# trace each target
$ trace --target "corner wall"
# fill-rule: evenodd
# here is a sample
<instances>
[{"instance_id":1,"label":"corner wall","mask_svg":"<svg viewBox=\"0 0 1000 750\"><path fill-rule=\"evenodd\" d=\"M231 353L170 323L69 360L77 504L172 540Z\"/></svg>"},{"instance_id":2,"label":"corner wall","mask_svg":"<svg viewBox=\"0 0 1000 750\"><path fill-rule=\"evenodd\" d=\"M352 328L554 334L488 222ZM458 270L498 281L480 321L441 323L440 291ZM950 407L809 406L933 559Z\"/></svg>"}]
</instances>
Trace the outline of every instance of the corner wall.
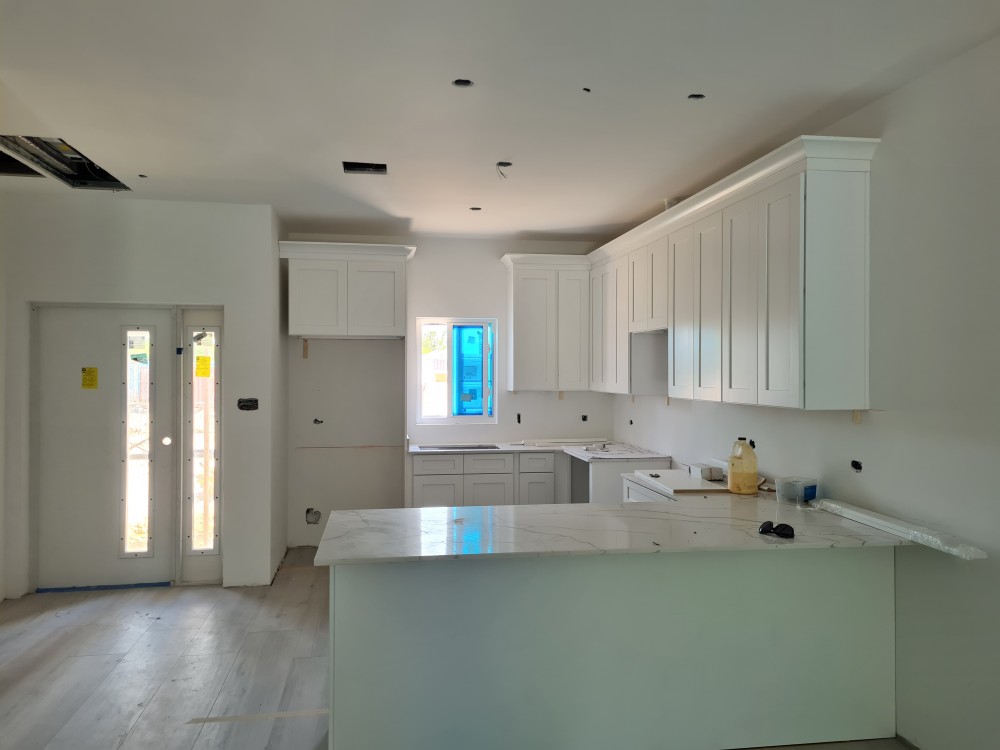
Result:
<instances>
[{"instance_id":1,"label":"corner wall","mask_svg":"<svg viewBox=\"0 0 1000 750\"><path fill-rule=\"evenodd\" d=\"M989 552L989 560L966 562L923 547L899 548L896 559L897 732L923 750L972 750L1000 746L1000 719L994 706L1000 691L1000 505L995 477L1000 446L1000 392L995 375L1000 369L996 295L1000 266L996 215L1000 196L1000 154L995 141L1000 128L1000 100L992 94L1000 64L1000 39L994 39L826 129L828 135L882 137L871 171L870 362L873 411L864 414L862 425L853 425L850 413L819 413L674 400L667 407L660 398L616 398L615 437L665 451L686 462L726 456L737 435L753 436L764 474L819 476L822 494L952 533ZM863 462L860 475L849 468L852 458Z\"/></svg>"},{"instance_id":2,"label":"corner wall","mask_svg":"<svg viewBox=\"0 0 1000 750\"><path fill-rule=\"evenodd\" d=\"M62 196L4 194L0 203L0 243L6 250L7 324L5 495L6 595L19 596L34 588L30 567L35 552L31 535L31 489L29 480L30 302L50 303L223 306L225 333L223 396L223 544L225 585L267 584L271 581L273 551L272 526L275 483L282 485L281 460L273 457L276 424L285 421L275 363L280 361L277 327L278 267L273 214L269 207L137 200L118 195L73 193ZM239 412L235 406L238 396L259 396L261 407L257 412Z\"/></svg>"}]
</instances>

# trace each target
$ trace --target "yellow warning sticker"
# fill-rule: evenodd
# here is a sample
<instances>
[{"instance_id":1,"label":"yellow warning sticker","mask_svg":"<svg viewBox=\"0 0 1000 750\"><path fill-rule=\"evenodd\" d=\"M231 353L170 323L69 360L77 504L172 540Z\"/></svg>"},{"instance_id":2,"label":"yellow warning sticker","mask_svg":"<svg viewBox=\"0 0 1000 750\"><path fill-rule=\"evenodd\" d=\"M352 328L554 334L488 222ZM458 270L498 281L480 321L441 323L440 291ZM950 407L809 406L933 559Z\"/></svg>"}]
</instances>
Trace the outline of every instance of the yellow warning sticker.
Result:
<instances>
[{"instance_id":1,"label":"yellow warning sticker","mask_svg":"<svg viewBox=\"0 0 1000 750\"><path fill-rule=\"evenodd\" d=\"M81 367L81 385L82 389L94 390L98 389L98 367Z\"/></svg>"},{"instance_id":2,"label":"yellow warning sticker","mask_svg":"<svg viewBox=\"0 0 1000 750\"><path fill-rule=\"evenodd\" d=\"M196 356L195 375L196 377L205 378L211 377L211 356Z\"/></svg>"}]
</instances>

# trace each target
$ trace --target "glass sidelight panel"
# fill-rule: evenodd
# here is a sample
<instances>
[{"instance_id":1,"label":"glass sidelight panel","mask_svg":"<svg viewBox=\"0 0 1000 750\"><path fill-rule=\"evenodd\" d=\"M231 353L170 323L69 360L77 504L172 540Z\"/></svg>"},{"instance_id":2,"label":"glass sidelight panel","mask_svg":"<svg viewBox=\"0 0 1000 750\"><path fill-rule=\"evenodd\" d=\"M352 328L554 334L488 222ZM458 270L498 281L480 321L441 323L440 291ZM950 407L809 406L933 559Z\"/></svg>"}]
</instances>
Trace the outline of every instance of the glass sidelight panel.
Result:
<instances>
[{"instance_id":1,"label":"glass sidelight panel","mask_svg":"<svg viewBox=\"0 0 1000 750\"><path fill-rule=\"evenodd\" d=\"M218 474L219 422L219 335L217 330L206 328L188 328L188 345L190 353L188 368L188 404L187 423L188 443L186 489L187 554L217 553L219 549L219 478Z\"/></svg>"},{"instance_id":2,"label":"glass sidelight panel","mask_svg":"<svg viewBox=\"0 0 1000 750\"><path fill-rule=\"evenodd\" d=\"M152 330L126 326L123 331L124 372L123 383L123 496L121 500L121 555L127 557L151 556L152 552L151 538L152 472L151 436L153 419L152 378L153 338Z\"/></svg>"}]
</instances>

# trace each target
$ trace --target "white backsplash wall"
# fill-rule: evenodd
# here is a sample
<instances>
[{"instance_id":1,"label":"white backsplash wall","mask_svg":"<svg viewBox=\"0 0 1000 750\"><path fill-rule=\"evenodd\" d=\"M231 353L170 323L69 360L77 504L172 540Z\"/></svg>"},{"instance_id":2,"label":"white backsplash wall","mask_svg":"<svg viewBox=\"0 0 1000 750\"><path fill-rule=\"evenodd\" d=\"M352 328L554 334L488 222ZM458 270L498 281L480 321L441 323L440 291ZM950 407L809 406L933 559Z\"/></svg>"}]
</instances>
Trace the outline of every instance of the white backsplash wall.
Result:
<instances>
[{"instance_id":1,"label":"white backsplash wall","mask_svg":"<svg viewBox=\"0 0 1000 750\"><path fill-rule=\"evenodd\" d=\"M974 750L1000 746L1000 720L994 706L1000 691L1000 502L996 477L1000 452L1000 347L996 321L1000 256L996 218L1000 187L1000 153L994 140L1000 128L1000 99L991 95L1000 65L1000 38L995 38L823 131L828 135L882 137L871 171L870 355L872 404L881 411L866 412L860 425L852 424L850 413L819 413L674 400L666 407L662 398L616 397L614 436L667 452L686 462L727 456L733 440L741 434L756 439L761 470L767 474L799 474L818 477L824 495L950 532L989 552L990 560L966 562L920 546L899 549L896 560L897 664L897 732L923 750ZM863 462L860 475L849 466L852 458Z\"/></svg>"}]
</instances>

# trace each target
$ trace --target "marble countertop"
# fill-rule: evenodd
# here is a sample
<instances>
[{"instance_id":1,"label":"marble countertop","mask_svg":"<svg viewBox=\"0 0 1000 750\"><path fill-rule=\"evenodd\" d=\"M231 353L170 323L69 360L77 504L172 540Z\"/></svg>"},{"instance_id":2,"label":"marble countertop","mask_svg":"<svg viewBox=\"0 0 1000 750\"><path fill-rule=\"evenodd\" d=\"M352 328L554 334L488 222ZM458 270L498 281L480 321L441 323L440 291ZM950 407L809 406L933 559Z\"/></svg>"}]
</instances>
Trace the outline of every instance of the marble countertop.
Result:
<instances>
[{"instance_id":1,"label":"marble countertop","mask_svg":"<svg viewBox=\"0 0 1000 750\"><path fill-rule=\"evenodd\" d=\"M746 498L726 494L683 497L673 502L602 505L587 504L384 509L331 512L314 563L321 565L403 562L452 558L469 559L730 550L782 550L837 547L894 546L910 543L901 537L826 512L777 503L773 495ZM797 533L793 540L758 534L758 526L766 520L791 524Z\"/></svg>"},{"instance_id":2,"label":"marble countertop","mask_svg":"<svg viewBox=\"0 0 1000 750\"><path fill-rule=\"evenodd\" d=\"M524 452L554 452L562 450L562 445L528 445L517 443L508 443L501 442L488 444L497 446L497 448L478 448L474 446L483 444L447 444L456 446L447 448L435 447L439 444L417 444L411 443L408 448L408 454L413 455L425 455L465 453L501 453Z\"/></svg>"}]
</instances>

